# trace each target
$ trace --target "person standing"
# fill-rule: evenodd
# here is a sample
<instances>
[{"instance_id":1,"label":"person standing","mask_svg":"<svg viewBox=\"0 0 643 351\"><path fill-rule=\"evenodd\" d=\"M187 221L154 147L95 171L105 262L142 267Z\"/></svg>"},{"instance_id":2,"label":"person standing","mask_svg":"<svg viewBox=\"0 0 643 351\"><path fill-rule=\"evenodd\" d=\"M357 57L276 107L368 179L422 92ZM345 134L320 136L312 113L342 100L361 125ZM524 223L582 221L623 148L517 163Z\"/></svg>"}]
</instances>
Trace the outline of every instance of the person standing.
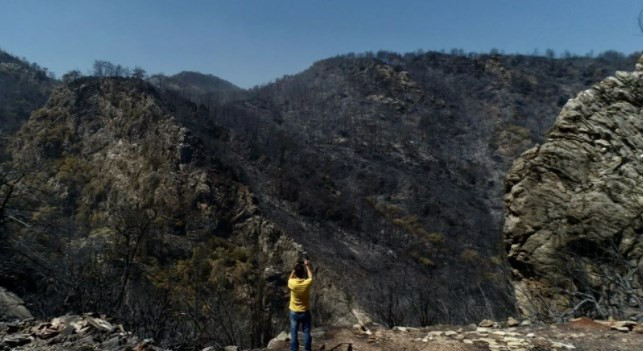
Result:
<instances>
[{"instance_id":1,"label":"person standing","mask_svg":"<svg viewBox=\"0 0 643 351\"><path fill-rule=\"evenodd\" d=\"M306 259L302 262L298 262L295 266L290 275L288 281L288 287L290 290L290 303L289 307L290 311L291 343L291 351L298 351L299 346L298 335L299 326L301 325L304 336L304 351L312 351L311 321L310 302L310 290L313 280L313 275L310 261Z\"/></svg>"}]
</instances>

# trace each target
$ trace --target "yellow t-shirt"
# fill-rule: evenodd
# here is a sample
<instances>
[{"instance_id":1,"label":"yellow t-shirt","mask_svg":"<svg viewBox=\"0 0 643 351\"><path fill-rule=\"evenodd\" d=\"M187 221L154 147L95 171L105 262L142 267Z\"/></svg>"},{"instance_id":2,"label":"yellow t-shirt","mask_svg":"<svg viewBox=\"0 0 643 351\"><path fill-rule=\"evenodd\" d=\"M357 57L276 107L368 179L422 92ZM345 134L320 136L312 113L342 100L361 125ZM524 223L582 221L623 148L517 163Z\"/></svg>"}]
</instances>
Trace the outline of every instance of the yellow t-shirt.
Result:
<instances>
[{"instance_id":1,"label":"yellow t-shirt","mask_svg":"<svg viewBox=\"0 0 643 351\"><path fill-rule=\"evenodd\" d=\"M304 279L297 278L293 278L288 280L288 287L291 291L290 298L290 310L294 312L307 312L310 308L310 300L309 295L310 289L312 282L312 278Z\"/></svg>"}]
</instances>

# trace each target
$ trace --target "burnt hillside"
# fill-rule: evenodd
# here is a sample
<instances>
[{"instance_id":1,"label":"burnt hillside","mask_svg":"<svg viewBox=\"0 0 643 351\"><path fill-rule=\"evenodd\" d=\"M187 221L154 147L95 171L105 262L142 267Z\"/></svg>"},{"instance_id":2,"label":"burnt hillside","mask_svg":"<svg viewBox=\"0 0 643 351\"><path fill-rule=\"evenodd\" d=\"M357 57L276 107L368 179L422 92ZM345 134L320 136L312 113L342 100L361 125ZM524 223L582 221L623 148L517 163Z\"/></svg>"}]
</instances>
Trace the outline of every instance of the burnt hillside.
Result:
<instances>
[{"instance_id":1,"label":"burnt hillside","mask_svg":"<svg viewBox=\"0 0 643 351\"><path fill-rule=\"evenodd\" d=\"M503 177L511 161L526 149L541 141L562 105L578 92L616 70L631 67L637 55L626 57L610 52L596 58L571 57L566 59L511 55L447 55L438 53L400 55L384 52L376 55L346 55L316 62L310 69L248 92L246 98L216 106L208 111L209 123L229 127L242 142L218 146L220 157L237 166L239 173L261 199L260 206L310 251L323 254L318 258L339 272L355 266L364 278L380 277L371 288L351 287L350 278L345 278L348 290L377 307L389 300L386 292L396 291L407 282L408 275L422 285L431 285L431 299L448 301L451 308L434 312L434 320L464 322L491 313L502 314L511 310L512 297L506 285L501 244ZM421 297L402 296L396 303L399 318ZM396 316L372 309L386 323L417 323L418 320L396 320Z\"/></svg>"}]
</instances>

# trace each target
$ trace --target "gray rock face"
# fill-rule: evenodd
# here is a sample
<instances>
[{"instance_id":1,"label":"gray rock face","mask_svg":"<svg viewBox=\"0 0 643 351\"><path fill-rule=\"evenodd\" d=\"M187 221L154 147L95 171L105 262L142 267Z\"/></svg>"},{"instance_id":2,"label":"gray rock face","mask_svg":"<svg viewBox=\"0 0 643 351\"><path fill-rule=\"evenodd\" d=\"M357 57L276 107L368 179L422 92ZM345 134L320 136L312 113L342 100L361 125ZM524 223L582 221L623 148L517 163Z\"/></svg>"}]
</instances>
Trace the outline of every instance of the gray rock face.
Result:
<instances>
[{"instance_id":1,"label":"gray rock face","mask_svg":"<svg viewBox=\"0 0 643 351\"><path fill-rule=\"evenodd\" d=\"M5 320L18 319L22 320L26 319L33 318L29 310L23 305L23 301L18 296L7 290L1 287L0 288L0 320Z\"/></svg>"},{"instance_id":2,"label":"gray rock face","mask_svg":"<svg viewBox=\"0 0 643 351\"><path fill-rule=\"evenodd\" d=\"M515 291L518 302L524 313L538 317L565 318L574 314L588 314L602 317L613 316L640 318L642 313L643 229L643 101L643 57L634 73L619 72L580 94L565 105L544 143L525 152L513 165L506 178L504 241L509 260L514 269Z\"/></svg>"}]
</instances>

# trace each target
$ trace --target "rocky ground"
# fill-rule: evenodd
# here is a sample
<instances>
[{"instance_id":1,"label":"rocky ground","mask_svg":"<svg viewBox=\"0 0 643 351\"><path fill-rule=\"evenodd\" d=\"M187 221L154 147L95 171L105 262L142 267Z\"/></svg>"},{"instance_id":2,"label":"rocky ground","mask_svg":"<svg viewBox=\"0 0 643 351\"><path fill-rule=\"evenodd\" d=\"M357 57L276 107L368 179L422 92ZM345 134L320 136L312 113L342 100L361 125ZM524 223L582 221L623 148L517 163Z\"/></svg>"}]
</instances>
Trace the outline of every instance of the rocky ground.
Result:
<instances>
[{"instance_id":1,"label":"rocky ground","mask_svg":"<svg viewBox=\"0 0 643 351\"><path fill-rule=\"evenodd\" d=\"M491 321L483 321L479 326L434 326L425 328L397 327L390 329L375 325L364 326L356 325L351 329L343 327L315 328L313 332L314 350L359 351L390 351L394 350L417 351L546 351L550 350L609 351L615 350L630 351L640 351L643 344L643 324L627 321L595 321L588 318L579 318L568 323L556 325L533 325L528 322L511 321L503 326ZM113 351L165 351L153 345L153 340L142 340L124 330L121 325L113 324L95 314L61 316L45 322L32 320L0 323L0 350L57 350L88 351L92 350ZM270 342L267 348L252 351L289 350L289 335L284 332ZM202 351L240 351L236 346L228 346L222 349L206 348Z\"/></svg>"},{"instance_id":2,"label":"rocky ground","mask_svg":"<svg viewBox=\"0 0 643 351\"><path fill-rule=\"evenodd\" d=\"M46 322L40 322L32 319L18 322L0 322L0 350L20 350L85 351L95 350L112 351L121 351L125 350L136 351L161 351L163 350L152 345L153 340L142 340L125 331L121 325L115 325L95 315L88 314L86 315L68 315L56 318Z\"/></svg>"},{"instance_id":3,"label":"rocky ground","mask_svg":"<svg viewBox=\"0 0 643 351\"><path fill-rule=\"evenodd\" d=\"M356 325L353 330L346 328L316 328L313 334L314 342L313 350L334 350L338 351L355 350L366 351L395 350L418 351L472 351L476 350L531 351L562 350L585 350L589 351L608 350L639 351L643 346L643 325L630 322L596 321L586 318L582 318L565 324L553 325L526 325L527 323L510 327L491 322L485 327L472 325L460 327L448 326L437 326L425 328L396 327L391 329L374 326L367 328ZM282 333L278 338L274 339L266 350L289 350L289 341L286 333Z\"/></svg>"}]
</instances>

